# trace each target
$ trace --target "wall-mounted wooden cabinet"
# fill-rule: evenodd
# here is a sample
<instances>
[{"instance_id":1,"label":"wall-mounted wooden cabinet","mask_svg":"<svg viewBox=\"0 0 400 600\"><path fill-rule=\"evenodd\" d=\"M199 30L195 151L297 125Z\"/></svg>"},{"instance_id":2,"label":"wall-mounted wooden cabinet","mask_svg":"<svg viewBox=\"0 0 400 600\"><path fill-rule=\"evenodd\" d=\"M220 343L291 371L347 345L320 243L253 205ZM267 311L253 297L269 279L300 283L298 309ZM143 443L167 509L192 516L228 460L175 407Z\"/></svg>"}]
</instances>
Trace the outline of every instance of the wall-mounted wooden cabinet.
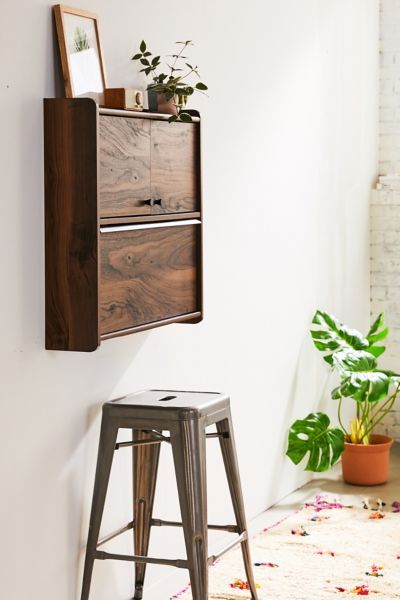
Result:
<instances>
[{"instance_id":1,"label":"wall-mounted wooden cabinet","mask_svg":"<svg viewBox=\"0 0 400 600\"><path fill-rule=\"evenodd\" d=\"M167 214L191 212L200 210L198 159L198 125L179 123L172 124L167 121L147 120L139 118L129 118L100 115L99 122L99 150L100 168L99 187L100 213L101 217L113 217L129 215ZM153 199L155 204L149 206L148 199Z\"/></svg>"},{"instance_id":2,"label":"wall-mounted wooden cabinet","mask_svg":"<svg viewBox=\"0 0 400 600\"><path fill-rule=\"evenodd\" d=\"M46 349L92 351L105 339L176 322L199 322L202 317L202 225L200 163L200 121L195 117L192 123L169 123L164 115L102 109L89 99L45 99L44 104L46 274Z\"/></svg>"}]
</instances>

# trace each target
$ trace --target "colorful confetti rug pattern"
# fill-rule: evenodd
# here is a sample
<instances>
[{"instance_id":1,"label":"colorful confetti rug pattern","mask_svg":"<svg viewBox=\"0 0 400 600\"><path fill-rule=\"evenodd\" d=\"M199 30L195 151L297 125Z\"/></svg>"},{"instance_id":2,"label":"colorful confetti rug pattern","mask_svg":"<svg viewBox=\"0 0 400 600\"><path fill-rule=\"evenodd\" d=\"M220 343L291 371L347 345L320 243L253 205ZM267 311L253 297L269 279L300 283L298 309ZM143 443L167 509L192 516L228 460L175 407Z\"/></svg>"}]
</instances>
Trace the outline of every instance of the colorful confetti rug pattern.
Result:
<instances>
[{"instance_id":1,"label":"colorful confetti rug pattern","mask_svg":"<svg viewBox=\"0 0 400 600\"><path fill-rule=\"evenodd\" d=\"M400 513L396 509L399 503L388 498L386 502L380 501L347 506L335 498L317 496L315 500L282 521L260 533L251 540L252 556L259 600L320 600L361 596L371 596L379 600L400 599ZM210 583L209 600L231 600L250 599L240 549L235 549L209 569ZM192 600L189 587L169 599Z\"/></svg>"}]
</instances>

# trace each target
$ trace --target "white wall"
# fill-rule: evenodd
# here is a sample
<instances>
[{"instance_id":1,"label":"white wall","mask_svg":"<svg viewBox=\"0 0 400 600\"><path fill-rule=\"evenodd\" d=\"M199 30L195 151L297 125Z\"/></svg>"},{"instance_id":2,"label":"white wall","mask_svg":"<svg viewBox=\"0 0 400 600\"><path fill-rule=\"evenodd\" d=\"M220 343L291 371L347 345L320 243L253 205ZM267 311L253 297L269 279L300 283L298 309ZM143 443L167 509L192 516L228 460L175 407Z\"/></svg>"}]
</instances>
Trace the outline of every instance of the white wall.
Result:
<instances>
[{"instance_id":1,"label":"white wall","mask_svg":"<svg viewBox=\"0 0 400 600\"><path fill-rule=\"evenodd\" d=\"M399 0L380 0L380 67L379 71L380 87L379 136L379 173L384 174L399 173L400 169L400 4Z\"/></svg>"},{"instance_id":2,"label":"white wall","mask_svg":"<svg viewBox=\"0 0 400 600\"><path fill-rule=\"evenodd\" d=\"M98 12L110 85L143 83L129 58L142 38L160 52L170 51L170 42L183 37L195 39L194 53L210 91L210 98L197 100L204 116L205 284L206 319L197 326L176 325L107 342L93 355L44 351L42 97L55 95L55 52L49 4L44 0L2 0L0 44L2 227L1 361L2 369L2 490L0 497L2 521L1 596L8 599L71 600L77 597L78 571L87 531L101 403L129 391L150 387L225 390L231 394L246 506L250 518L301 484L306 476L284 458L286 431L291 420L320 405L327 374L306 333L315 307L326 308L361 329L368 323L368 196L375 174L376 163L378 0L284 0L160 2L82 0L80 7ZM130 520L129 450L117 456L104 532ZM131 566L103 563L96 565L93 599L129 598ZM215 443L210 441L210 521L229 521L230 511ZM166 449L162 467L157 516L177 517L175 489ZM157 531L154 555L181 556L181 543L170 530L160 543ZM172 572L164 567L148 571L153 583ZM147 600L168 598L159 588ZM129 552L128 540L117 547Z\"/></svg>"}]
</instances>

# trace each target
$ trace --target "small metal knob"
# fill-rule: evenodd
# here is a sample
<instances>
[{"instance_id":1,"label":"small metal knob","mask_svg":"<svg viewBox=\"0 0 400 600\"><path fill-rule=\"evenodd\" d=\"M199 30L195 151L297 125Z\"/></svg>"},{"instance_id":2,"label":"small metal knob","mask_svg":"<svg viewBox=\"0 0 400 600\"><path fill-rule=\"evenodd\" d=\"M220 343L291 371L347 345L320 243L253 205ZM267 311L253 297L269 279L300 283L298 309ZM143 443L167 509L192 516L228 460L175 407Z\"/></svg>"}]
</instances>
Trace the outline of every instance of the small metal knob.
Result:
<instances>
[{"instance_id":1,"label":"small metal knob","mask_svg":"<svg viewBox=\"0 0 400 600\"><path fill-rule=\"evenodd\" d=\"M148 205L152 207L158 205L158 206L162 206L162 199L148 199L144 201L144 204Z\"/></svg>"}]
</instances>

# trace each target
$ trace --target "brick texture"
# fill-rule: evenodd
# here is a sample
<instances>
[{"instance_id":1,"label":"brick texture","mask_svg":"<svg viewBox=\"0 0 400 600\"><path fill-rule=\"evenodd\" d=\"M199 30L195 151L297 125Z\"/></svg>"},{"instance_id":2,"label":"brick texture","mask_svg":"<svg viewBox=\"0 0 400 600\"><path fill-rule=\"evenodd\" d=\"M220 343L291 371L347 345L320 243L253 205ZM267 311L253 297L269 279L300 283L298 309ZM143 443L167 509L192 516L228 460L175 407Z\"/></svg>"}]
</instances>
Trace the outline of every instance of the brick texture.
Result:
<instances>
[{"instance_id":1,"label":"brick texture","mask_svg":"<svg viewBox=\"0 0 400 600\"><path fill-rule=\"evenodd\" d=\"M370 234L371 280L371 315L373 319L380 312L384 312L390 329L390 336L386 345L387 349L385 354L380 360L385 367L400 372L400 191L388 190L374 190L372 193L370 215L371 230ZM400 401L395 408L378 428L377 432L385 433L400 440Z\"/></svg>"},{"instance_id":2,"label":"brick texture","mask_svg":"<svg viewBox=\"0 0 400 600\"><path fill-rule=\"evenodd\" d=\"M371 251L371 314L373 318L383 310L390 329L390 336L386 345L387 351L381 360L386 367L400 372L400 191L392 190L376 190L372 192L370 217L371 231L370 235ZM381 0L380 7L380 99L379 132L379 171L381 175L396 173L400 175L400 0ZM400 440L400 401L376 430Z\"/></svg>"}]
</instances>

